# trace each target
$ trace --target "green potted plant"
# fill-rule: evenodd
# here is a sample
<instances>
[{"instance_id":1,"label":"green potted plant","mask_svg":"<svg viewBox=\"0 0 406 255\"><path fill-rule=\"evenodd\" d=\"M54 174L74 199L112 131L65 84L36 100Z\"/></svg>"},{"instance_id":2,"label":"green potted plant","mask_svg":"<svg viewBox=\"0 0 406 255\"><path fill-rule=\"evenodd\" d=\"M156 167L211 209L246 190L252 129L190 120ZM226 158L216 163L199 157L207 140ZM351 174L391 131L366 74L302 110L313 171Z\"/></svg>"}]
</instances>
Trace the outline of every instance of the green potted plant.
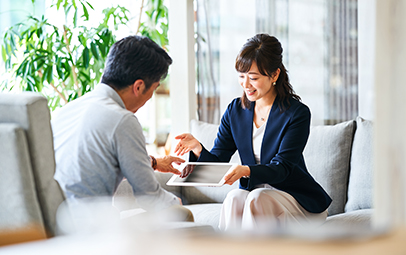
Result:
<instances>
[{"instance_id":1,"label":"green potted plant","mask_svg":"<svg viewBox=\"0 0 406 255\"><path fill-rule=\"evenodd\" d=\"M39 18L30 15L26 21L14 25L5 32L1 49L6 70L10 75L11 79L3 81L3 90L9 90L17 86L24 91L35 91L40 92L46 96L51 110L59 107L91 90L100 80L104 66L105 60L111 46L116 40L114 33L121 25L125 25L129 20L129 11L125 8L120 6L103 9L104 19L96 26L88 26L89 11L94 9L88 1L82 0L56 0L51 7L57 11L63 10L65 17L65 24L61 27L52 24L43 16Z\"/></svg>"},{"instance_id":2,"label":"green potted plant","mask_svg":"<svg viewBox=\"0 0 406 255\"><path fill-rule=\"evenodd\" d=\"M24 91L35 91L40 92L46 96L51 110L59 107L93 89L100 80L107 55L111 46L116 40L114 32L118 30L120 25L125 25L130 21L128 9L120 6L103 9L104 19L96 26L88 26L89 16L89 11L94 9L87 0L55 0L51 7L57 11L63 10L65 17L65 24L61 27L51 24L44 16L40 17L29 16L26 21L17 24L8 29L4 34L1 49L6 71L10 78L2 81L2 90L10 90L16 87ZM167 37L168 25L168 11L163 0L152 0L146 1L142 0L136 34L140 34L150 38L167 50L168 41ZM33 5L36 0L32 0Z\"/></svg>"}]
</instances>

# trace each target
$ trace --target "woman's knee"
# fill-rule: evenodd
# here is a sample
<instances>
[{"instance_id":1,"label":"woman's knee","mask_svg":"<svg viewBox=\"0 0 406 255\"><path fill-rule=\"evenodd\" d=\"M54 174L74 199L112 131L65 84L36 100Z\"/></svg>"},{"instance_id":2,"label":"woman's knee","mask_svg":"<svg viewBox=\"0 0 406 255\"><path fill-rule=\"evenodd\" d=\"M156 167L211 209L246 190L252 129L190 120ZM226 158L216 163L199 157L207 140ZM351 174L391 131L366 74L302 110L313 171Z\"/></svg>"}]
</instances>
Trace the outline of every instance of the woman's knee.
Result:
<instances>
[{"instance_id":1,"label":"woman's knee","mask_svg":"<svg viewBox=\"0 0 406 255\"><path fill-rule=\"evenodd\" d=\"M254 190L250 192L245 201L245 207L251 208L254 209L263 208L267 208L267 210L280 210L281 207L283 203L280 196L276 190L272 190L263 188L259 188Z\"/></svg>"},{"instance_id":2,"label":"woman's knee","mask_svg":"<svg viewBox=\"0 0 406 255\"><path fill-rule=\"evenodd\" d=\"M248 195L249 193L248 191L240 189L235 189L231 191L227 194L225 201L226 200L240 200L244 201Z\"/></svg>"},{"instance_id":3,"label":"woman's knee","mask_svg":"<svg viewBox=\"0 0 406 255\"><path fill-rule=\"evenodd\" d=\"M267 189L262 188L259 188L255 189L249 193L246 200L249 201L261 200L265 197L268 199L272 199L273 197L273 195L271 194L275 193L275 191Z\"/></svg>"}]
</instances>

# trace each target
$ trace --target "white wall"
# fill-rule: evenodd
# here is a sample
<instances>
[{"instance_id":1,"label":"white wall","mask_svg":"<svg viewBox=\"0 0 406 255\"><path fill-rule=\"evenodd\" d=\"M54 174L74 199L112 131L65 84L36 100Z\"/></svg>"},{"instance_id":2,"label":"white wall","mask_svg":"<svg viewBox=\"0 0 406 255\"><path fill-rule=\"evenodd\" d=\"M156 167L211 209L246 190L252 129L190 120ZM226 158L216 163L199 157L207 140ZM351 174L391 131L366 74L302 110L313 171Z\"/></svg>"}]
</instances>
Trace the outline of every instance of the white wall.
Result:
<instances>
[{"instance_id":1,"label":"white wall","mask_svg":"<svg viewBox=\"0 0 406 255\"><path fill-rule=\"evenodd\" d=\"M374 67L375 51L374 53L375 45L375 29L374 29L376 22L376 0L358 0L358 76L359 116L369 120L374 120L375 116L374 91Z\"/></svg>"},{"instance_id":2,"label":"white wall","mask_svg":"<svg viewBox=\"0 0 406 255\"><path fill-rule=\"evenodd\" d=\"M405 70L406 64L406 0L386 0L384 1L376 1L376 19L375 42L375 65L373 70L375 83L375 132L374 136L375 148L374 173L375 171L374 201L376 209L373 222L379 227L383 226L406 225L406 166L405 162L406 154L406 102L405 98L406 92L406 74Z\"/></svg>"},{"instance_id":3,"label":"white wall","mask_svg":"<svg viewBox=\"0 0 406 255\"><path fill-rule=\"evenodd\" d=\"M195 65L194 42L194 17L193 0L169 0L169 35L170 54L173 60L173 64L171 66L169 83L170 85L170 92L172 104L172 127L171 133L174 135L189 131L189 124L191 119L196 119L197 107L197 102L195 88Z\"/></svg>"}]
</instances>

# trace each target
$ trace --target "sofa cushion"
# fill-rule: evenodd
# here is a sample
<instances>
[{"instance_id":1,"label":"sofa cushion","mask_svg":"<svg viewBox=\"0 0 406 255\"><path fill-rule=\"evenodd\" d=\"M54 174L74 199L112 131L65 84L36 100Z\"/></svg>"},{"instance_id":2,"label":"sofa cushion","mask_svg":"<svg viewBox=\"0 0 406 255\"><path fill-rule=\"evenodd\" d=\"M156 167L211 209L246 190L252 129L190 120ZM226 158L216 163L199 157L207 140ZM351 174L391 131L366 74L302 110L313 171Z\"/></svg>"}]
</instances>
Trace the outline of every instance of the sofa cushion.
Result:
<instances>
[{"instance_id":1,"label":"sofa cushion","mask_svg":"<svg viewBox=\"0 0 406 255\"><path fill-rule=\"evenodd\" d=\"M160 183L161 187L170 192L174 194L179 197L181 197L181 187L179 186L169 186L165 184L169 181L168 180L174 175L171 173L163 173L155 171L155 176L158 182Z\"/></svg>"},{"instance_id":2,"label":"sofa cushion","mask_svg":"<svg viewBox=\"0 0 406 255\"><path fill-rule=\"evenodd\" d=\"M194 217L194 220L196 224L209 225L213 227L213 228L217 230L218 228L219 221L222 204L220 203L210 203L208 204L202 204L186 205L185 207L189 209L192 213Z\"/></svg>"},{"instance_id":3,"label":"sofa cushion","mask_svg":"<svg viewBox=\"0 0 406 255\"><path fill-rule=\"evenodd\" d=\"M329 230L333 231L337 229L337 228L350 230L353 229L364 230L372 228L372 223L373 209L364 209L362 210L358 210L350 212L338 214L328 217L322 227Z\"/></svg>"},{"instance_id":4,"label":"sofa cushion","mask_svg":"<svg viewBox=\"0 0 406 255\"><path fill-rule=\"evenodd\" d=\"M360 117L357 117L356 122L357 127L355 132L352 149L350 165L350 172L348 188L348 200L345 207L346 212L362 209L372 208L373 182L373 125L372 121L365 120Z\"/></svg>"},{"instance_id":5,"label":"sofa cushion","mask_svg":"<svg viewBox=\"0 0 406 255\"><path fill-rule=\"evenodd\" d=\"M311 127L309 139L304 151L305 161L309 172L315 179L326 191L331 197L333 201L328 209L329 215L345 212L344 211L347 195L347 189L352 140L354 135L355 121L352 120L331 126L313 126Z\"/></svg>"},{"instance_id":6,"label":"sofa cushion","mask_svg":"<svg viewBox=\"0 0 406 255\"><path fill-rule=\"evenodd\" d=\"M221 187L182 187L182 200L185 205L189 204L210 203L222 203L227 195L231 190L239 188L239 181L237 181L232 185L224 185Z\"/></svg>"}]
</instances>

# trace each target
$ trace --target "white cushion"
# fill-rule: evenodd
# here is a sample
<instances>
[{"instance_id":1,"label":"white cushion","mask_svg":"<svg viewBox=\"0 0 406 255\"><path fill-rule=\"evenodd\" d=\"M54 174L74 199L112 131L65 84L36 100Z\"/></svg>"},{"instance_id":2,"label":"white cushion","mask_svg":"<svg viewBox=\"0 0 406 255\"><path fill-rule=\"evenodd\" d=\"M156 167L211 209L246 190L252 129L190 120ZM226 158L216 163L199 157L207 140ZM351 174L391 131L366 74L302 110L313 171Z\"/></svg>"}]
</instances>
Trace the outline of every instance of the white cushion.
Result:
<instances>
[{"instance_id":1,"label":"white cushion","mask_svg":"<svg viewBox=\"0 0 406 255\"><path fill-rule=\"evenodd\" d=\"M351 148L355 125L354 120L331 126L312 126L311 129L309 139L304 151L305 160L308 170L318 183L323 187L333 200L332 203L328 209L329 215L345 212L344 211L347 195L347 186L349 171L349 165L351 153Z\"/></svg>"}]
</instances>

